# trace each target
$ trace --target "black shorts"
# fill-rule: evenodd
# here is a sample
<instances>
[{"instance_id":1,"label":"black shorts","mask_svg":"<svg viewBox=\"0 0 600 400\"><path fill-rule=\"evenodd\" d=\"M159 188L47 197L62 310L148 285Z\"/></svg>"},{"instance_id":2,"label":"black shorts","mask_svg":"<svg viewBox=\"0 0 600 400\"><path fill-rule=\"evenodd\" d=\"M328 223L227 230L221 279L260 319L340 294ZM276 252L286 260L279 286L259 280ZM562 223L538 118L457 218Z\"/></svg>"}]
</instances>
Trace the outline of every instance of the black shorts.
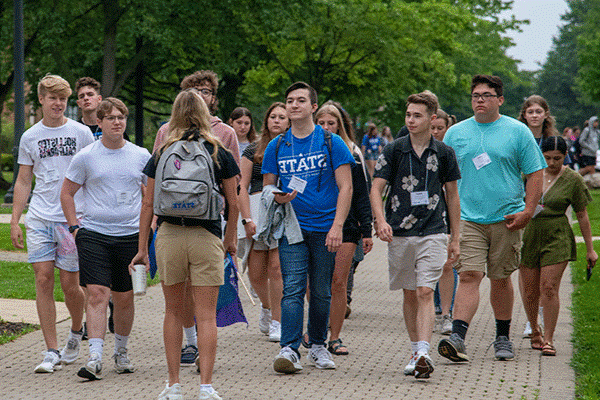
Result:
<instances>
[{"instance_id":1,"label":"black shorts","mask_svg":"<svg viewBox=\"0 0 600 400\"><path fill-rule=\"evenodd\" d=\"M579 155L579 161L580 167L584 167L592 165L595 166L596 164L596 157L592 156Z\"/></svg>"},{"instance_id":2,"label":"black shorts","mask_svg":"<svg viewBox=\"0 0 600 400\"><path fill-rule=\"evenodd\" d=\"M343 232L343 238L342 242L345 243L351 243L358 244L359 241L362 237L360 230L356 229L344 229Z\"/></svg>"},{"instance_id":3,"label":"black shorts","mask_svg":"<svg viewBox=\"0 0 600 400\"><path fill-rule=\"evenodd\" d=\"M133 258L137 254L139 234L124 236L110 236L91 231L80 227L75 238L79 257L80 285L85 286L91 284L105 286L116 292L126 292L132 290L132 281L128 270L128 266Z\"/></svg>"}]
</instances>

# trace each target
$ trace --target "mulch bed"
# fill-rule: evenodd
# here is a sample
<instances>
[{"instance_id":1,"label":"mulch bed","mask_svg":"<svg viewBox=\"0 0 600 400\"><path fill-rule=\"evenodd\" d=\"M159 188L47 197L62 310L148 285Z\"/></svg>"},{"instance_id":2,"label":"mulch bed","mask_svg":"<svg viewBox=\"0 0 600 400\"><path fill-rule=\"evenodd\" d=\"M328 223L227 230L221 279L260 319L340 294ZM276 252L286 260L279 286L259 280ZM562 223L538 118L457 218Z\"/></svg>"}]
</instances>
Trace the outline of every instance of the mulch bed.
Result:
<instances>
[{"instance_id":1,"label":"mulch bed","mask_svg":"<svg viewBox=\"0 0 600 400\"><path fill-rule=\"evenodd\" d=\"M37 325L20 322L14 323L12 322L0 321L0 335L10 335L17 334L23 330L27 328L31 327L35 328Z\"/></svg>"}]
</instances>

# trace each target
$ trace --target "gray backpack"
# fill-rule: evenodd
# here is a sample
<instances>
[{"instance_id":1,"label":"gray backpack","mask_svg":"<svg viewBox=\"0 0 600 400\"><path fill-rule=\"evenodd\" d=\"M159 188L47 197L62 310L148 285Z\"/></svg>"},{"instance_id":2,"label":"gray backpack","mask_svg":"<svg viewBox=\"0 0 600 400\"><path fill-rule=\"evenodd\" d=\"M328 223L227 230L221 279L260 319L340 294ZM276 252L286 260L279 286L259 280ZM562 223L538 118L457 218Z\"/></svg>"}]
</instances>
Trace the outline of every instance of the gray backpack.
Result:
<instances>
[{"instance_id":1,"label":"gray backpack","mask_svg":"<svg viewBox=\"0 0 600 400\"><path fill-rule=\"evenodd\" d=\"M161 216L171 216L191 218L206 220L219 220L222 207L222 202L215 179L213 159L203 143L205 139L201 139L192 141L180 140L169 146L160 156L156 170L154 194L154 214Z\"/></svg>"}]
</instances>

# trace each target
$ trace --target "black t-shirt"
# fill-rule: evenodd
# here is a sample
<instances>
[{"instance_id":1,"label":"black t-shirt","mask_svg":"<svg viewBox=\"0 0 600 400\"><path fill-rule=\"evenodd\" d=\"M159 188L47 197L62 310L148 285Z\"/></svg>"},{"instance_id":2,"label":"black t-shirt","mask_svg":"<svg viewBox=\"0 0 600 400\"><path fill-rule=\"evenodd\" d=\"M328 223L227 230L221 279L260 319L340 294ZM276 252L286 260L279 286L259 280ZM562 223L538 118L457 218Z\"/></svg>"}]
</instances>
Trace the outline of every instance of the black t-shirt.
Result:
<instances>
[{"instance_id":1,"label":"black t-shirt","mask_svg":"<svg viewBox=\"0 0 600 400\"><path fill-rule=\"evenodd\" d=\"M256 151L258 147L258 143L254 142L249 145L243 152L242 156L253 162L252 173L249 190L249 194L251 194L262 191L263 183L263 176L261 172L262 163L254 163L254 158Z\"/></svg>"},{"instance_id":2,"label":"black t-shirt","mask_svg":"<svg viewBox=\"0 0 600 400\"><path fill-rule=\"evenodd\" d=\"M221 185L223 180L235 177L241 172L231 153L223 147L219 147L217 155L218 165L214 162L214 172L217 185ZM203 227L216 236L222 238L221 220L196 220L197 224ZM157 166L159 158L158 152L155 152L144 168L143 173L147 175L150 178L155 179ZM209 153L212 154L214 147L211 143L205 141L204 144ZM158 224L162 223L167 217L158 216Z\"/></svg>"}]
</instances>

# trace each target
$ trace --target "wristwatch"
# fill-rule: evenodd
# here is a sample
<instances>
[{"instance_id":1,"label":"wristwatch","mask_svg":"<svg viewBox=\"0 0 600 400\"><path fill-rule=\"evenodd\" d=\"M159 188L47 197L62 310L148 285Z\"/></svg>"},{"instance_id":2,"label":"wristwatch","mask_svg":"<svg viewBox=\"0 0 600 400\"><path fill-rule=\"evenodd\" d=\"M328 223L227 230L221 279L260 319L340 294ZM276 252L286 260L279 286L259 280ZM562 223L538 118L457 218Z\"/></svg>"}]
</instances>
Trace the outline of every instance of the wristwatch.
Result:
<instances>
[{"instance_id":1,"label":"wristwatch","mask_svg":"<svg viewBox=\"0 0 600 400\"><path fill-rule=\"evenodd\" d=\"M72 233L76 230L80 228L80 226L78 225L72 225L71 227L70 225L68 229L70 233Z\"/></svg>"},{"instance_id":2,"label":"wristwatch","mask_svg":"<svg viewBox=\"0 0 600 400\"><path fill-rule=\"evenodd\" d=\"M242 225L246 225L248 223L253 221L249 218L242 218L241 223L242 221Z\"/></svg>"}]
</instances>

